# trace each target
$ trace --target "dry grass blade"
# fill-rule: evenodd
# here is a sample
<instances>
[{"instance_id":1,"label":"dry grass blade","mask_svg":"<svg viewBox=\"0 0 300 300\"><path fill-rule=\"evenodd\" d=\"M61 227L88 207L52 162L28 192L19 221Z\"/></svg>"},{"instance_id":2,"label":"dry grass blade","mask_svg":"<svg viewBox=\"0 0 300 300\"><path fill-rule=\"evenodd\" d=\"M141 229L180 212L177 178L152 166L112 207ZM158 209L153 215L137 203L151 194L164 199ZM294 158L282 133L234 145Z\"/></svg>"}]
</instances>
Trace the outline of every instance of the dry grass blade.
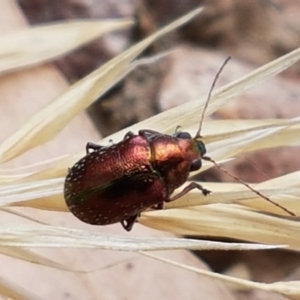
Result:
<instances>
[{"instance_id":1,"label":"dry grass blade","mask_svg":"<svg viewBox=\"0 0 300 300\"><path fill-rule=\"evenodd\" d=\"M51 139L69 123L71 119L75 117L78 113L87 107L98 97L105 92L132 69L131 62L149 45L158 38L184 24L200 13L202 9L200 8L186 15L160 30L146 39L130 48L92 73L69 88L68 91L47 106L36 114L22 127L0 145L0 163L7 161Z\"/></svg>"},{"instance_id":2,"label":"dry grass blade","mask_svg":"<svg viewBox=\"0 0 300 300\"><path fill-rule=\"evenodd\" d=\"M284 244L288 245L290 249L296 250L300 250L300 242L299 238L300 226L299 222L289 219L282 218L275 215L267 215L260 212L252 211L243 207L223 204L214 204L202 206L188 207L178 209L171 209L159 211L144 212L139 220L140 223L155 229L166 231L181 235L209 236L214 237L229 237L239 240L245 240L258 243L275 244Z\"/></svg>"},{"instance_id":3,"label":"dry grass blade","mask_svg":"<svg viewBox=\"0 0 300 300\"><path fill-rule=\"evenodd\" d=\"M21 287L14 283L13 283L2 277L0 277L0 294L5 297L9 299L18 300L42 300L41 298L29 291Z\"/></svg>"},{"instance_id":4,"label":"dry grass blade","mask_svg":"<svg viewBox=\"0 0 300 300\"><path fill-rule=\"evenodd\" d=\"M53 260L33 252L31 250L22 248L23 247L18 247L0 246L0 253L4 255L19 259L25 261L36 264L60 270L72 272L78 272L78 271L63 265Z\"/></svg>"},{"instance_id":5,"label":"dry grass blade","mask_svg":"<svg viewBox=\"0 0 300 300\"><path fill-rule=\"evenodd\" d=\"M210 183L206 182L205 187L213 192L209 197L205 197L196 190L191 192L174 202L166 204L164 208L176 208L216 203L237 203L258 209L265 212L287 215L283 211L259 197L245 187L239 184L219 183ZM2 196L0 205L5 206L21 206L34 208L53 211L68 211L61 194L63 179L61 177L59 185L48 188L44 188L41 190L35 190L25 193L13 193L8 196ZM294 212L296 215L300 215L300 210L298 202L300 191L299 176L299 172L295 172L278 178L275 180L267 181L262 184L251 185L268 197ZM183 187L175 192L178 192L191 182L188 181Z\"/></svg>"},{"instance_id":6,"label":"dry grass blade","mask_svg":"<svg viewBox=\"0 0 300 300\"><path fill-rule=\"evenodd\" d=\"M202 108L206 98L204 97L199 100L189 102L148 119L118 132L102 140L101 144L108 143L110 139L118 141L118 140L122 139L126 132L131 131L136 132L142 128L151 128L158 131L166 133L173 133L177 125L180 125L184 129L194 126L198 126ZM214 101L212 109L210 105L208 107L208 112L214 111L231 100L257 84L280 72L294 63L300 58L300 47L298 49L250 73L244 77L220 89L216 90L211 100ZM54 176L65 176L67 167L71 165L81 157L84 156L84 151L59 160L50 167L31 177L34 178L51 178ZM204 128L203 132L204 136L204 142L206 142L206 121L204 124ZM226 139L227 138L224 132L221 139ZM3 147L0 146L0 156L3 151ZM221 126L217 126L214 131L219 130ZM210 141L210 137L208 135L207 140ZM278 124L282 124L281 122L277 120ZM266 120L266 124L270 121Z\"/></svg>"},{"instance_id":7,"label":"dry grass blade","mask_svg":"<svg viewBox=\"0 0 300 300\"><path fill-rule=\"evenodd\" d=\"M172 260L161 257L148 253L141 253L146 256L165 263L187 270L209 277L217 279L230 284L237 285L235 286L251 289L258 289L271 292L275 292L280 294L292 300L296 300L300 299L300 281L283 282L267 283L260 283L232 277L204 270L176 262Z\"/></svg>"},{"instance_id":8,"label":"dry grass blade","mask_svg":"<svg viewBox=\"0 0 300 300\"><path fill-rule=\"evenodd\" d=\"M214 191L207 197L203 196L197 191L192 191L176 201L168 203L164 206L167 209L188 207L218 203L229 204L231 203L245 205L263 212L276 214L286 216L286 212L285 212L272 204L266 201L254 193L244 186L238 183L211 183L207 182L203 185L208 189ZM255 189L260 191L264 195L268 197L292 211L298 216L300 213L300 209L298 204L300 191L299 182L292 184L279 184L268 188L263 185L252 185ZM299 172L291 174L287 177L293 180L299 177ZM192 183L189 180L182 188L182 189L190 183ZM287 182L284 178L286 176L282 177L282 182Z\"/></svg>"},{"instance_id":9,"label":"dry grass blade","mask_svg":"<svg viewBox=\"0 0 300 300\"><path fill-rule=\"evenodd\" d=\"M227 250L255 250L281 248L287 246L281 245L249 244L235 243L228 243L205 241L180 238L142 238L118 236L106 236L82 230L47 225L37 224L35 225L28 225L14 226L4 225L0 227L0 245L14 247L46 247L97 248L105 250L138 251L177 250L175 249Z\"/></svg>"},{"instance_id":10,"label":"dry grass blade","mask_svg":"<svg viewBox=\"0 0 300 300\"><path fill-rule=\"evenodd\" d=\"M216 123L223 128L224 139L220 139L216 142L207 145L208 153L213 157L217 159L222 159L235 156L240 153L244 153L251 150L274 146L284 145L299 142L299 125L293 125L300 121L292 119L293 120L284 120L262 121L254 122L259 126L253 126L236 133L231 126L231 121L220 121ZM66 207L61 194L64 178L60 178L41 180L38 173L27 178L27 182L22 183L8 184L1 189L0 194L0 205L11 205L24 206L57 211L57 210L66 211ZM234 190L230 187L226 192L224 189L219 190L220 185L210 188L214 193L207 198L201 197L197 191L190 193L178 201L173 205L196 205L215 202L230 203L240 199L254 199L258 197L239 185ZM290 181L284 181L279 185L275 185L268 190L263 188L259 190L267 196L274 196L281 201L286 202L280 195L296 196L300 187L294 180L293 190ZM278 209L274 208L265 201L260 201L270 207L267 211L272 212L281 213ZM296 199L293 199L293 204L290 208L291 203L287 206L292 210L298 211L296 204ZM200 173L213 165L207 162L199 171ZM240 124L240 122L234 121L234 124ZM66 165L64 173L68 167ZM189 198L189 202L184 201ZM231 134L231 138L227 137ZM172 203L169 207L173 207ZM224 130L226 127L228 131Z\"/></svg>"},{"instance_id":11,"label":"dry grass blade","mask_svg":"<svg viewBox=\"0 0 300 300\"><path fill-rule=\"evenodd\" d=\"M205 136L204 139L207 144L214 142L225 140L226 141L230 138L234 138L245 133L256 131L263 129L278 128L282 126L287 126L298 123L298 121L287 119L275 119L271 120L215 120L213 121L207 120L204 125ZM4 169L0 170L0 175L1 183L16 181L21 182L35 179L40 180L60 176L64 176L68 167L85 154L83 151L78 154L60 157L47 161L45 161L25 166L21 168L9 169ZM190 132L196 132L198 124L193 124L193 126L189 126L184 129ZM281 133L286 137L288 133L298 129L298 127L296 127L286 129L289 131ZM130 127L123 131L132 130L138 126L142 129L142 125L135 125L134 127ZM282 139L277 139L277 145L283 144ZM162 115L168 117L168 111L161 114ZM154 124L150 125L154 127L158 125L153 123ZM121 134L117 134L118 138L122 136ZM288 141L284 140L283 141L288 144ZM273 138L272 140L273 144L275 142ZM41 168L40 172L36 171Z\"/></svg>"},{"instance_id":12,"label":"dry grass blade","mask_svg":"<svg viewBox=\"0 0 300 300\"><path fill-rule=\"evenodd\" d=\"M218 89L214 92L207 110L207 115L215 111L235 98L241 95L246 91L260 84L271 77L281 72L296 62L300 59L300 48L295 50L261 67L229 84ZM184 129L196 124L199 125L199 122L203 106L206 100L207 96L204 96L200 99L191 101L148 119L128 128L108 137L104 140L114 139L115 140L123 136L127 130L137 131L140 128L152 128L158 131L166 133L173 133L177 125L180 125ZM205 121L204 123L203 137L205 137Z\"/></svg>"},{"instance_id":13,"label":"dry grass blade","mask_svg":"<svg viewBox=\"0 0 300 300\"><path fill-rule=\"evenodd\" d=\"M278 282L267 284L262 284L266 286L261 288L261 289L265 288L265 290L276 292L286 297L291 300L299 300L300 298L300 281L290 281L288 282ZM255 287L258 288L260 287Z\"/></svg>"},{"instance_id":14,"label":"dry grass blade","mask_svg":"<svg viewBox=\"0 0 300 300\"><path fill-rule=\"evenodd\" d=\"M241 203L271 213L284 214L284 212L259 197L245 187L239 184L217 183L205 183L205 187L214 192L208 197L204 197L197 191L192 191L176 201L166 204L164 208L175 208L208 204L215 203ZM61 194L64 178L59 178L59 183L52 185L50 180L50 187L44 186L43 183L35 182L40 188L26 192L27 186L25 183L25 192L21 189L22 185L18 185L21 191L17 193L12 191L10 195L5 196L5 190L0 193L1 197L0 206L21 206L53 211L68 211ZM276 179L278 183L271 186L266 186L263 184L268 184L268 181L260 185L252 185L258 190L265 195L285 206L297 214L300 213L298 204L299 191L300 187L297 179L300 173L296 172ZM241 202L243 200L251 200L251 202ZM189 184L189 180L182 188Z\"/></svg>"},{"instance_id":15,"label":"dry grass blade","mask_svg":"<svg viewBox=\"0 0 300 300\"><path fill-rule=\"evenodd\" d=\"M12 182L17 182L21 181L21 182L26 178L30 177L32 174L36 174L38 171L50 168L52 168L55 163L62 160L67 158L67 156L60 156L62 157L57 157L53 159L45 160L35 163L19 167L7 169L1 168L0 173L0 186L6 184L8 184Z\"/></svg>"},{"instance_id":16,"label":"dry grass blade","mask_svg":"<svg viewBox=\"0 0 300 300\"><path fill-rule=\"evenodd\" d=\"M259 190L270 197L273 200L294 212L298 217L300 214L300 208L299 204L300 192L300 181L299 183L300 170L271 180L269 180L255 186ZM278 208L273 205L262 199L255 199L257 200L247 201L243 202L243 204L253 208L271 213L283 213L278 211Z\"/></svg>"},{"instance_id":17,"label":"dry grass blade","mask_svg":"<svg viewBox=\"0 0 300 300\"><path fill-rule=\"evenodd\" d=\"M266 129L285 127L299 124L299 119L264 119L260 120L254 119L250 119L244 120L207 120L203 126L206 132L205 137L205 143L211 143L230 138L232 138L245 133ZM197 126L193 126L186 130L194 132Z\"/></svg>"},{"instance_id":18,"label":"dry grass blade","mask_svg":"<svg viewBox=\"0 0 300 300\"><path fill-rule=\"evenodd\" d=\"M63 212L69 212L69 210L66 205L62 194L62 188L59 188L55 193L58 195L53 195L37 197L36 193L34 196L29 199L30 195L28 195L27 199L23 201L15 202L8 206L25 207L29 207L37 209L52 211Z\"/></svg>"},{"instance_id":19,"label":"dry grass blade","mask_svg":"<svg viewBox=\"0 0 300 300\"><path fill-rule=\"evenodd\" d=\"M62 186L65 178L57 178L55 179L43 180L30 182L21 184L8 184L3 187L0 191L0 207L15 202L23 201L29 199L33 199L40 198L44 196L48 197L56 195L61 194Z\"/></svg>"},{"instance_id":20,"label":"dry grass blade","mask_svg":"<svg viewBox=\"0 0 300 300\"><path fill-rule=\"evenodd\" d=\"M210 129L215 123L214 130L216 134L212 132L204 138L206 143L209 155L215 159L222 159L235 156L240 153L245 153L251 151L268 148L290 145L296 146L300 144L299 135L300 131L300 127L299 125L300 121L299 117L294 119L276 120L271 121L269 120L262 120L252 123L258 123L257 126L250 126L247 129L242 127L237 129L232 129L233 126L238 126L244 121L228 120L207 122L210 124ZM222 133L217 133L218 128L222 128ZM206 140L212 141L207 143ZM204 170L201 169L200 172Z\"/></svg>"},{"instance_id":21,"label":"dry grass blade","mask_svg":"<svg viewBox=\"0 0 300 300\"><path fill-rule=\"evenodd\" d=\"M39 63L55 58L88 43L94 39L104 34L109 32L126 28L132 25L134 21L127 19L119 20L108 20L104 21L92 20L81 20L51 24L34 27L17 32L9 34L0 38L0 73L6 71Z\"/></svg>"},{"instance_id":22,"label":"dry grass blade","mask_svg":"<svg viewBox=\"0 0 300 300\"><path fill-rule=\"evenodd\" d=\"M299 144L299 126L295 125L299 123L299 120L289 119L284 120L235 120L209 121L205 123L205 129L207 125L209 132L205 140L217 142L213 144L207 144L208 152L213 158L218 159L232 157L240 153L244 153L250 151L278 146L293 145ZM26 176L26 174L21 178L20 182L25 181L38 180L60 176L65 176L67 168L85 154L80 152L79 154L73 155L52 161L53 163L45 163L45 169L39 172ZM202 172L213 165L206 163L202 169L198 172ZM222 132L218 134L217 131L221 128ZM134 125L126 130L132 130ZM246 134L250 134L250 138L246 135ZM275 129L269 131L267 129ZM276 139L272 138L276 135ZM192 129L196 128L194 125ZM30 169L31 165L27 168Z\"/></svg>"}]
</instances>

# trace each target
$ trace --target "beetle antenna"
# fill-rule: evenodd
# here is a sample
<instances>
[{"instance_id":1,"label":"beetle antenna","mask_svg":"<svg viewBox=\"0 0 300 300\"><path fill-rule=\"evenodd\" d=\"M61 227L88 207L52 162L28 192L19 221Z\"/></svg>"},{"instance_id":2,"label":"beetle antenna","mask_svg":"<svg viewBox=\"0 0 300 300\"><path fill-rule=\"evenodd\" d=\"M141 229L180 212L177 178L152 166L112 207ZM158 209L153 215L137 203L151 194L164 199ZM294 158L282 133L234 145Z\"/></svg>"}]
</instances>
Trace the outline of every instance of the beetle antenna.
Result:
<instances>
[{"instance_id":1,"label":"beetle antenna","mask_svg":"<svg viewBox=\"0 0 300 300\"><path fill-rule=\"evenodd\" d=\"M216 161L209 157L205 156L203 156L202 159L208 161L209 161L226 174L235 180L239 182L245 186L259 196L276 206L281 209L287 213L292 216L296 216L295 214L286 208L275 202L250 186L249 184L243 181L243 180L232 174L218 164Z\"/></svg>"},{"instance_id":2,"label":"beetle antenna","mask_svg":"<svg viewBox=\"0 0 300 300\"><path fill-rule=\"evenodd\" d=\"M195 138L200 138L202 137L201 134L202 125L204 120L206 109L207 111L208 104L210 100L212 92L215 87L217 81L219 77L219 76L223 70L225 66L231 58L232 57L228 56L223 63L216 75L214 79L210 89L209 92L204 108L202 112L201 118L199 123L199 127L197 132Z\"/></svg>"}]
</instances>

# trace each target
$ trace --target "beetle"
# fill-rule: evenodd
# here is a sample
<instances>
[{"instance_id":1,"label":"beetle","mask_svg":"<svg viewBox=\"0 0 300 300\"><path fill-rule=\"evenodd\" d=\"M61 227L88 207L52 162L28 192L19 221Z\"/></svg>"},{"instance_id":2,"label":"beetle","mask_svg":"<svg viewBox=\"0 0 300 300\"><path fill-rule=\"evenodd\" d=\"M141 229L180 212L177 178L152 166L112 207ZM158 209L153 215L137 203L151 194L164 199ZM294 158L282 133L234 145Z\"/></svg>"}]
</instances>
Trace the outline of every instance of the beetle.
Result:
<instances>
[{"instance_id":1,"label":"beetle","mask_svg":"<svg viewBox=\"0 0 300 300\"><path fill-rule=\"evenodd\" d=\"M194 138L187 132L181 132L176 129L172 136L148 129L140 130L137 135L129 131L119 143L108 146L103 146L87 142L86 149L87 155L78 161L69 171L65 179L64 192L65 201L70 211L78 218L84 222L94 225L106 225L120 222L125 230L130 231L140 214L148 208L162 209L165 202L173 201L183 196L193 189L198 189L206 196L211 192L204 188L198 183L192 182L176 195L172 196L173 192L187 181L190 173L200 169L202 164L202 159L211 162L230 176L243 184L258 195L292 215L293 213L255 190L248 184L224 169L212 159L206 156L206 148L200 133L206 109L217 79L223 68L230 58L228 58L221 67L214 80L202 113L198 130Z\"/></svg>"},{"instance_id":2,"label":"beetle","mask_svg":"<svg viewBox=\"0 0 300 300\"><path fill-rule=\"evenodd\" d=\"M129 131L122 141L110 146L102 146L91 143L87 144L86 149L87 155L77 162L70 170L65 181L64 194L68 208L74 215L84 222L95 225L105 225L120 222L127 231L131 230L140 213L150 207L162 210L164 202L168 202L178 199L191 190L197 188L205 195L211 192L195 182L191 183L175 196L171 196L176 189L185 183L190 172L201 169L201 159L206 152L205 144L198 138L192 138L188 132L175 132L172 136L151 130L140 130L137 135Z\"/></svg>"}]
</instances>

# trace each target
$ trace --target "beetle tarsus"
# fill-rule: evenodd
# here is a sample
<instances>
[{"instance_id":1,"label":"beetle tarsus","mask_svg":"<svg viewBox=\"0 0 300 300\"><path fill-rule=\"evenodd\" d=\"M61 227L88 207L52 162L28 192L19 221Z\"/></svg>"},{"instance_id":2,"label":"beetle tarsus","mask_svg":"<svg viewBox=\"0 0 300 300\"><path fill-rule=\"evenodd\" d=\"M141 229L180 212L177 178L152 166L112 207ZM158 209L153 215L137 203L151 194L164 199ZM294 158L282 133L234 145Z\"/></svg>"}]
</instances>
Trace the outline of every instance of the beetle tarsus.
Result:
<instances>
[{"instance_id":1,"label":"beetle tarsus","mask_svg":"<svg viewBox=\"0 0 300 300\"><path fill-rule=\"evenodd\" d=\"M163 134L159 132L152 130L146 129L144 130L139 130L138 134L141 136L145 137L146 138L150 138L154 136L161 135Z\"/></svg>"},{"instance_id":2,"label":"beetle tarsus","mask_svg":"<svg viewBox=\"0 0 300 300\"><path fill-rule=\"evenodd\" d=\"M180 198L192 190L196 188L202 191L203 195L207 196L207 195L212 192L204 188L199 184L195 182L192 182L187 186L179 193L173 197L167 200L166 201L166 202L170 202Z\"/></svg>"},{"instance_id":3,"label":"beetle tarsus","mask_svg":"<svg viewBox=\"0 0 300 300\"><path fill-rule=\"evenodd\" d=\"M89 141L86 145L86 153L88 154L92 152L89 150L99 150L103 148L105 148L105 146L103 146L90 142Z\"/></svg>"},{"instance_id":4,"label":"beetle tarsus","mask_svg":"<svg viewBox=\"0 0 300 300\"><path fill-rule=\"evenodd\" d=\"M163 202L162 202L160 203L159 203L155 205L154 204L151 208L155 210L159 210L163 209Z\"/></svg>"},{"instance_id":5,"label":"beetle tarsus","mask_svg":"<svg viewBox=\"0 0 300 300\"><path fill-rule=\"evenodd\" d=\"M211 193L211 191L204 188L202 190L203 195L207 196L207 195Z\"/></svg>"},{"instance_id":6,"label":"beetle tarsus","mask_svg":"<svg viewBox=\"0 0 300 300\"><path fill-rule=\"evenodd\" d=\"M124 139L124 140L133 136L135 134L131 131L130 131L126 133L123 139Z\"/></svg>"},{"instance_id":7,"label":"beetle tarsus","mask_svg":"<svg viewBox=\"0 0 300 300\"><path fill-rule=\"evenodd\" d=\"M135 223L136 222L139 215L140 214L136 214L136 215L126 218L122 219L121 222L122 227L127 231L131 231L132 228Z\"/></svg>"}]
</instances>

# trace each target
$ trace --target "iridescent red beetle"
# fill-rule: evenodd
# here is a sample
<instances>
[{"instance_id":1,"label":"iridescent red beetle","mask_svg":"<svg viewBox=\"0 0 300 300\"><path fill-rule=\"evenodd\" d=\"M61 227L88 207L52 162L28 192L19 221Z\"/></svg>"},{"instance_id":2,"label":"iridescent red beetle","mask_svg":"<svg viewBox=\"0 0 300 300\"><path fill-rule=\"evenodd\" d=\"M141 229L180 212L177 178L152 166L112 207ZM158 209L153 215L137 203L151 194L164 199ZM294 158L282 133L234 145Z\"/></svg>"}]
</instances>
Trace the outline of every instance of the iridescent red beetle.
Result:
<instances>
[{"instance_id":1,"label":"iridescent red beetle","mask_svg":"<svg viewBox=\"0 0 300 300\"><path fill-rule=\"evenodd\" d=\"M95 225L106 225L120 222L127 231L131 230L141 212L149 208L162 209L164 203L176 200L195 188L201 190L205 196L211 192L195 182L191 183L175 196L172 197L172 193L186 182L190 172L201 169L201 159L210 161L232 177L245 185L255 193L292 215L293 213L263 195L238 178L230 174L209 157L205 156L206 150L200 134L206 108L216 81L223 68L229 59L228 58L218 72L213 83L201 117L199 128L194 138L187 132L175 132L172 136L151 130L140 130L137 135L131 132L127 133L122 141L116 144L108 146L102 146L91 143L86 144L87 155L81 159L70 169L65 181L64 192L66 203L70 211L78 218L84 222Z\"/></svg>"}]
</instances>

